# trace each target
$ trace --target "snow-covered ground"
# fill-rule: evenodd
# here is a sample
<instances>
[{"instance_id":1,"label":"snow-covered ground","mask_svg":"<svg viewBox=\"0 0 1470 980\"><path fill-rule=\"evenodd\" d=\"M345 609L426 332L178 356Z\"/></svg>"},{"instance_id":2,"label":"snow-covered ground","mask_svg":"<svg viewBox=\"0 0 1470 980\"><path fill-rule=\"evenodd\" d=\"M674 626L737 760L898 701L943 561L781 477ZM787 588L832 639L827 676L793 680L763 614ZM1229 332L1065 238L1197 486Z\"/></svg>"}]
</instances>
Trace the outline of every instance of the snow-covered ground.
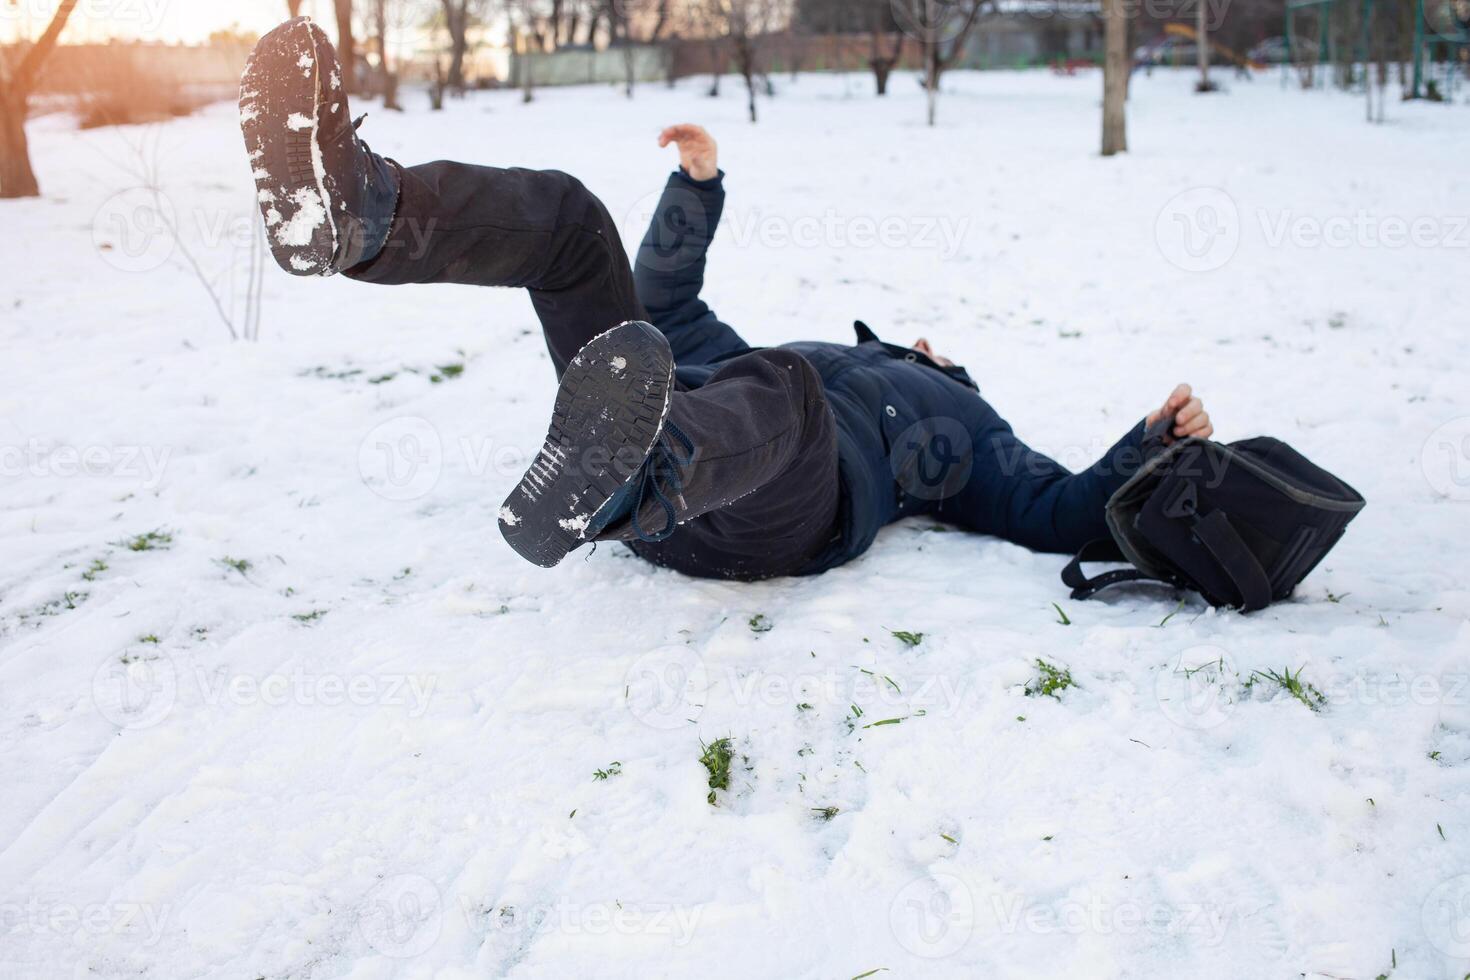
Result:
<instances>
[{"instance_id":1,"label":"snow-covered ground","mask_svg":"<svg viewBox=\"0 0 1470 980\"><path fill-rule=\"evenodd\" d=\"M31 126L44 199L0 204L0 540L0 977L761 977L948 976L1461 978L1470 968L1470 403L1466 390L1470 109L1391 103L1387 126L1367 126L1358 98L1282 89L1275 75L1195 98L1188 73L1135 79L1127 156L1099 159L1097 75L954 74L932 131L908 77L878 101L862 76L784 78L752 128L735 83L713 101L698 82L641 89L633 102L606 88L479 95L432 115L418 92L407 115L373 112L362 131L375 148L407 162L443 157L574 171L637 233L673 160L653 142L663 123L702 121L720 138L730 197L707 298L754 342L847 338L857 316L894 341L926 336L969 369L1024 436L1081 465L1183 379L1205 394L1223 440L1276 434L1359 487L1370 505L1293 601L1247 618L1153 591L1073 604L1056 578L1063 560L916 521L889 528L863 560L819 578L744 585L684 580L607 546L546 572L519 562L496 533L496 509L540 439L555 386L526 297L454 287L387 289L267 273L259 343L234 342L128 172L145 137L184 241L223 294L244 297L253 193L231 105L155 129L78 132L61 116ZM701 746L729 736L735 752L729 785L710 806ZM1326 699L1314 710L1252 672L1289 670ZM1059 697L1027 696L1040 658L1074 678Z\"/></svg>"}]
</instances>

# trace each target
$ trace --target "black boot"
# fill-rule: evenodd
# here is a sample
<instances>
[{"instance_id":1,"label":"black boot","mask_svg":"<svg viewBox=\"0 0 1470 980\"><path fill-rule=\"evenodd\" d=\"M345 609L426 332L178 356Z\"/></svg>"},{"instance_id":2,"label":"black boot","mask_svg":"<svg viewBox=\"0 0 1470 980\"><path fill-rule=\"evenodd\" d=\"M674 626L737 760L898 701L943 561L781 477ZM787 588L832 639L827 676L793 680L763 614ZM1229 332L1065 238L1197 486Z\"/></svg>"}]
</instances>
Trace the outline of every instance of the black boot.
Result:
<instances>
[{"instance_id":1,"label":"black boot","mask_svg":"<svg viewBox=\"0 0 1470 980\"><path fill-rule=\"evenodd\" d=\"M271 251L282 268L295 275L328 275L350 268L378 253L387 238L398 194L399 177L391 164L375 154L357 137L342 83L342 69L325 34L305 17L283 23L260 40L248 61L241 83L240 119Z\"/></svg>"},{"instance_id":2,"label":"black boot","mask_svg":"<svg viewBox=\"0 0 1470 980\"><path fill-rule=\"evenodd\" d=\"M648 322L628 321L590 340L570 362L561 380L546 441L537 458L499 511L500 530L511 547L532 563L549 568L559 563L571 550L592 539L611 521L640 513L650 484L668 523L643 534L650 541L673 533L679 491L677 464L687 465L694 447L668 419L673 390L673 356L666 338ZM669 499L661 487L668 486L675 499Z\"/></svg>"}]
</instances>

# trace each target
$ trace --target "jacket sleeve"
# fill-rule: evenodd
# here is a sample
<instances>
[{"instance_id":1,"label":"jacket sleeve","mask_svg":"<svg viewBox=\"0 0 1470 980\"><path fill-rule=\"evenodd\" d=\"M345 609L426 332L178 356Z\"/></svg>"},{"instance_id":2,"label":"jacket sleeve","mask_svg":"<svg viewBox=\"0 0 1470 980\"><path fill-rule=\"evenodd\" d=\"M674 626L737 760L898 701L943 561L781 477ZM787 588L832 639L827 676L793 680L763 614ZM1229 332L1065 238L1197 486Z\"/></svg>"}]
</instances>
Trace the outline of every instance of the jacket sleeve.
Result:
<instances>
[{"instance_id":1,"label":"jacket sleeve","mask_svg":"<svg viewBox=\"0 0 1470 980\"><path fill-rule=\"evenodd\" d=\"M706 362L750 349L732 328L721 321L700 297L704 282L706 255L720 221L724 205L723 172L708 181L696 181L682 170L671 175L637 253L633 272L638 297L653 324L668 338L677 362L687 364Z\"/></svg>"}]
</instances>

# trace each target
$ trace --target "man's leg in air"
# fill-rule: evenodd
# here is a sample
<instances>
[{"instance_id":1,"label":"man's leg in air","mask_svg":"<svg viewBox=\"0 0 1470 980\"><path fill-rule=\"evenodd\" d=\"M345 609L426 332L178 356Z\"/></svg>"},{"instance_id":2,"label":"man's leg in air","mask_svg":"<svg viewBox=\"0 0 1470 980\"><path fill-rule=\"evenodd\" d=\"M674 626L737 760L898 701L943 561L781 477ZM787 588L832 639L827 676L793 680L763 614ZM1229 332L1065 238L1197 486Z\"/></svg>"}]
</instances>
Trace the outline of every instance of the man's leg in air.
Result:
<instances>
[{"instance_id":1,"label":"man's leg in air","mask_svg":"<svg viewBox=\"0 0 1470 980\"><path fill-rule=\"evenodd\" d=\"M696 521L733 500L755 497L772 480L789 472L797 449L809 446L811 380L793 365L761 366L771 358L762 352L732 361L699 392L675 391L669 343L642 318L626 254L607 210L584 186L566 174L492 168L445 162L403 169L372 153L355 135L333 50L319 28L300 18L272 31L257 46L242 84L241 118L272 250L281 266L296 274L343 274L361 281L392 284L432 282L521 287L529 291L562 383L544 446L501 512L501 530L514 549L538 565L553 566L573 548L600 535L661 543L678 524ZM829 433L832 491L835 499L835 437Z\"/></svg>"},{"instance_id":2,"label":"man's leg in air","mask_svg":"<svg viewBox=\"0 0 1470 980\"><path fill-rule=\"evenodd\" d=\"M643 317L618 231L602 203L579 182L564 173L485 167L442 161L404 168L372 152L356 135L333 49L322 31L304 17L278 27L259 42L242 80L242 124L272 251L285 270L301 275L342 273L353 279L381 284L446 283L527 288L540 318L558 375L586 341L621 322Z\"/></svg>"}]
</instances>

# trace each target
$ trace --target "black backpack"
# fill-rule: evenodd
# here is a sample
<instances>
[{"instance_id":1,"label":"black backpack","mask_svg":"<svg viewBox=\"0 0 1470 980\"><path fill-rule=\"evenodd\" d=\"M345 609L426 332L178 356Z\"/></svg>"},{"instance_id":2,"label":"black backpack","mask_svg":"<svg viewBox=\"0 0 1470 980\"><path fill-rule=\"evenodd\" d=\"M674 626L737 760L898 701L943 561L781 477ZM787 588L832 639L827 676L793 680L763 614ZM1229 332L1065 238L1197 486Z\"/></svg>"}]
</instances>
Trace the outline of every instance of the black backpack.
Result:
<instances>
[{"instance_id":1,"label":"black backpack","mask_svg":"<svg viewBox=\"0 0 1470 980\"><path fill-rule=\"evenodd\" d=\"M1144 433L1144 465L1107 501L1106 518L1113 539L1098 539L1086 545L1061 573L1074 601L1089 598L1105 587L1129 581L1158 581L1199 592L1211 605L1234 607L1246 613L1285 599L1336 543L1366 502L1354 489L1275 438L1259 437L1225 445L1190 437L1165 447L1162 439L1174 423L1170 418L1161 420ZM1084 562L1129 562L1135 567L1087 577L1080 568Z\"/></svg>"}]
</instances>

